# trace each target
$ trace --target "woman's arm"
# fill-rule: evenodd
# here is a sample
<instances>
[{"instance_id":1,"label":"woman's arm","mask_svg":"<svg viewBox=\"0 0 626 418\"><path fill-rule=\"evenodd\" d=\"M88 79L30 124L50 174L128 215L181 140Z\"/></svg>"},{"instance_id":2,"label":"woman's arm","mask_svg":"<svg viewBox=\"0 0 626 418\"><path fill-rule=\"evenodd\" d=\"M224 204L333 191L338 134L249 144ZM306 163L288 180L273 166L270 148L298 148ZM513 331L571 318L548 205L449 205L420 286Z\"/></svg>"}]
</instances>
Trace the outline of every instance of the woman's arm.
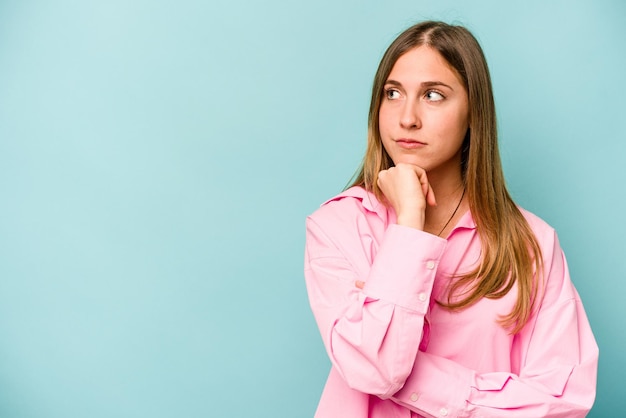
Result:
<instances>
[{"instance_id":1,"label":"woman's arm","mask_svg":"<svg viewBox=\"0 0 626 418\"><path fill-rule=\"evenodd\" d=\"M552 234L552 247L543 247L545 264L546 284L544 296L539 312L523 330L515 337L514 350L519 350L513 357L520 357L511 369L519 369L517 373L479 373L464 367L452 361L423 352L418 352L413 370L402 389L392 397L394 401L424 416L443 417L584 417L593 405L595 395L598 349L578 294L570 280L567 266L556 236Z\"/></svg>"},{"instance_id":2,"label":"woman's arm","mask_svg":"<svg viewBox=\"0 0 626 418\"><path fill-rule=\"evenodd\" d=\"M391 224L385 231L370 270L366 246L379 244L367 241L368 231L353 231L345 225L327 223L322 227L310 217L307 224L305 275L310 302L327 351L333 365L350 387L361 392L376 395L384 399L390 397L404 386L406 378L412 371L422 336L425 315L428 309L437 264L445 247L445 240L412 228ZM366 282L362 291L355 286L356 281Z\"/></svg>"}]
</instances>

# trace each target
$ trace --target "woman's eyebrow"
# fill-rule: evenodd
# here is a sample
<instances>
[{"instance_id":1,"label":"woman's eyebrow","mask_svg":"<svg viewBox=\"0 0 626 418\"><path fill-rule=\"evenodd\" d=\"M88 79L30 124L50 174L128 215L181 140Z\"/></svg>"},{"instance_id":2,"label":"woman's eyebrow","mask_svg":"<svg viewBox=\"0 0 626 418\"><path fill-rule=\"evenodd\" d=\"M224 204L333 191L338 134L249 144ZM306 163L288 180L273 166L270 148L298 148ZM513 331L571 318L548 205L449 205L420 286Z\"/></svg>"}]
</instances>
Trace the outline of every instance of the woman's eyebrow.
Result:
<instances>
[{"instance_id":1,"label":"woman's eyebrow","mask_svg":"<svg viewBox=\"0 0 626 418\"><path fill-rule=\"evenodd\" d=\"M397 86L401 86L403 85L399 82L395 80L389 79L385 82L385 84L389 84Z\"/></svg>"},{"instance_id":2,"label":"woman's eyebrow","mask_svg":"<svg viewBox=\"0 0 626 418\"><path fill-rule=\"evenodd\" d=\"M424 87L431 87L442 86L447 88L451 90L453 90L453 88L449 85L441 81L425 81L427 82L423 82L420 84Z\"/></svg>"},{"instance_id":3,"label":"woman's eyebrow","mask_svg":"<svg viewBox=\"0 0 626 418\"><path fill-rule=\"evenodd\" d=\"M441 81L427 81L420 83L421 88L434 87L445 87L451 90L454 90L451 86ZM388 79L385 83L386 84L390 84L396 86L403 86L401 85L403 84L398 81L392 79Z\"/></svg>"}]
</instances>

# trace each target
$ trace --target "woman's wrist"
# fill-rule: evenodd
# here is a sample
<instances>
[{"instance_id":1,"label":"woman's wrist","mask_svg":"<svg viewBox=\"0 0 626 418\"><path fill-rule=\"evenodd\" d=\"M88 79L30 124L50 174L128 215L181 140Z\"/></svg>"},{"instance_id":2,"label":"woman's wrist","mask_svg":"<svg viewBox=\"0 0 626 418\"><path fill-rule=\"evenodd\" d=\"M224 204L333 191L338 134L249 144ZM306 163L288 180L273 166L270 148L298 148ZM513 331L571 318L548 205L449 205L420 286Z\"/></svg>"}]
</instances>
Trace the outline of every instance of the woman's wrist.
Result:
<instances>
[{"instance_id":1,"label":"woman's wrist","mask_svg":"<svg viewBox=\"0 0 626 418\"><path fill-rule=\"evenodd\" d=\"M424 216L419 214L415 214L407 215L403 214L398 216L396 222L399 225L410 227L420 230L424 230Z\"/></svg>"}]
</instances>

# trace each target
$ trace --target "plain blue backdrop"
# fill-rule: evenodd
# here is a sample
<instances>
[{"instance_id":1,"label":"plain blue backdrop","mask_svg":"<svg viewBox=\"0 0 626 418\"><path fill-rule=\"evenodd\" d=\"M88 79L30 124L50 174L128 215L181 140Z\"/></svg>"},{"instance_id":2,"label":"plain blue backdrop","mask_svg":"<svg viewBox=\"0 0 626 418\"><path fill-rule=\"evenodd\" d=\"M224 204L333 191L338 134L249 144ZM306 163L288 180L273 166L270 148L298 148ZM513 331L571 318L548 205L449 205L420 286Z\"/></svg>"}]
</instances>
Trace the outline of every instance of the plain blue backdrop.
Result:
<instances>
[{"instance_id":1,"label":"plain blue backdrop","mask_svg":"<svg viewBox=\"0 0 626 418\"><path fill-rule=\"evenodd\" d=\"M498 109L502 155L510 191L519 203L556 227L601 350L597 401L590 417L611 417L625 410L626 339L624 335L626 274L624 210L625 198L626 5L619 0L501 2L497 1L287 1L113 0L105 2L70 0L1 0L0 17L0 418L196 417L312 417L330 365L308 306L302 270L305 216L344 187L356 169L363 153L371 82L381 54L399 32L416 21L434 18L467 25L481 41L491 67Z\"/></svg>"}]
</instances>

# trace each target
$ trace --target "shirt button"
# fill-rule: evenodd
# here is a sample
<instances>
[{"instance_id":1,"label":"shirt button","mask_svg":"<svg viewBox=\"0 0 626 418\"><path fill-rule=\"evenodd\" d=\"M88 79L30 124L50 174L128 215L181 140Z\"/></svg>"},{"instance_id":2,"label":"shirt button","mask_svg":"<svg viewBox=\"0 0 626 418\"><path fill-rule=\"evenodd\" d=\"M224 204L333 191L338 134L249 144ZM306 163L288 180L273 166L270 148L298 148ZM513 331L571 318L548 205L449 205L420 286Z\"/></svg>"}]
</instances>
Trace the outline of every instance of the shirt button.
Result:
<instances>
[{"instance_id":1,"label":"shirt button","mask_svg":"<svg viewBox=\"0 0 626 418\"><path fill-rule=\"evenodd\" d=\"M426 268L430 270L434 269L435 265L435 262L433 260L429 260L426 264Z\"/></svg>"},{"instance_id":2,"label":"shirt button","mask_svg":"<svg viewBox=\"0 0 626 418\"><path fill-rule=\"evenodd\" d=\"M416 402L419 398L419 394L415 393L413 393L410 395L410 399L412 402Z\"/></svg>"},{"instance_id":3,"label":"shirt button","mask_svg":"<svg viewBox=\"0 0 626 418\"><path fill-rule=\"evenodd\" d=\"M418 294L418 299L422 302L426 301L426 294L422 292Z\"/></svg>"},{"instance_id":4,"label":"shirt button","mask_svg":"<svg viewBox=\"0 0 626 418\"><path fill-rule=\"evenodd\" d=\"M448 410L445 408L441 408L440 411L439 410L441 416L447 416L448 414Z\"/></svg>"}]
</instances>

